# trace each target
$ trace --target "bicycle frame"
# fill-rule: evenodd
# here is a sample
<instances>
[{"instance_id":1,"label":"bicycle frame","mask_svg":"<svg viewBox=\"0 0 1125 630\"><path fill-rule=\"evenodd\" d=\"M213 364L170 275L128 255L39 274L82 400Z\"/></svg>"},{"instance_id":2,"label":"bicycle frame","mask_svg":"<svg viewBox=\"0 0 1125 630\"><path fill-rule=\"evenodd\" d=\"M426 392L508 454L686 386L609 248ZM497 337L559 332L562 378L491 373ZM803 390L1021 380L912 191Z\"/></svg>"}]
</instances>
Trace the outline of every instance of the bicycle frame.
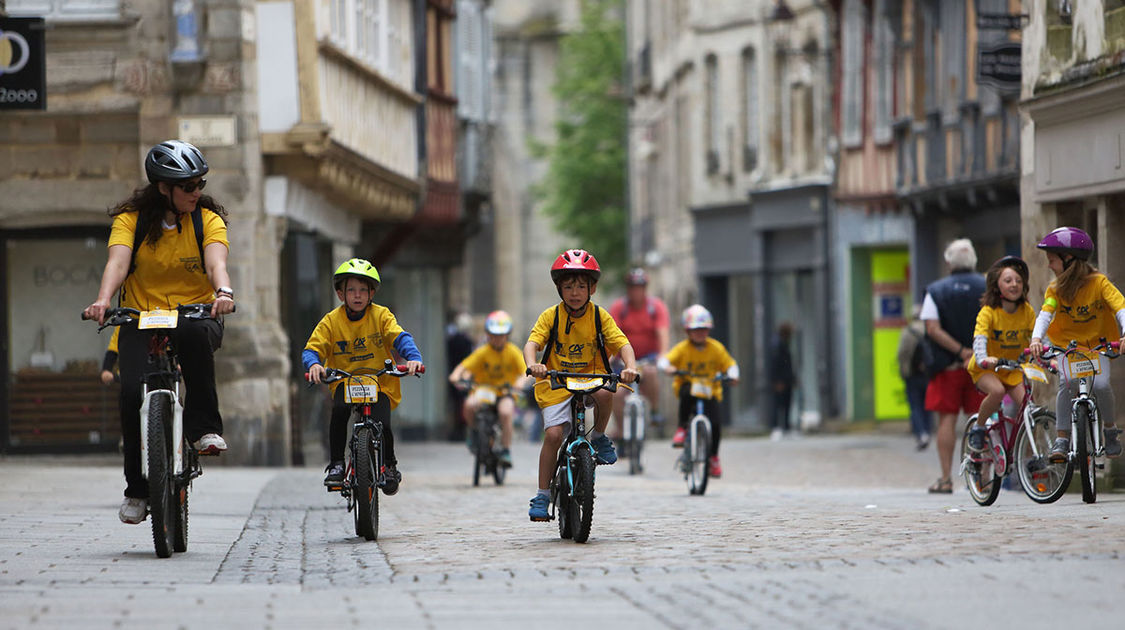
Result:
<instances>
[{"instance_id":1,"label":"bicycle frame","mask_svg":"<svg viewBox=\"0 0 1125 630\"><path fill-rule=\"evenodd\" d=\"M623 438L627 441L634 439L643 441L645 438L645 424L647 400L635 389L626 397L625 404L625 414L626 418L630 417L629 410L635 408L636 412L635 417L639 418L636 429L637 435L633 436L634 430L633 423L629 422L623 422Z\"/></svg>"},{"instance_id":2,"label":"bicycle frame","mask_svg":"<svg viewBox=\"0 0 1125 630\"><path fill-rule=\"evenodd\" d=\"M1087 411L1091 430L1090 437L1093 442L1092 457L1103 457L1105 453L1103 439L1103 427L1096 399L1092 391L1092 384L1096 374L1100 373L1101 369L1093 374L1085 375L1075 378L1071 376L1069 364L1065 359L1058 362L1058 370L1063 380L1076 380L1078 391L1071 401L1071 435L1069 457L1070 461L1076 461L1078 457L1078 446L1073 423L1077 421L1079 408L1085 407ZM1050 358L1059 357L1064 359L1076 352L1090 359L1089 353L1095 353L1100 367L1103 357L1109 360L1121 356L1113 350L1116 344L1108 344L1103 338L1098 347L1090 348L1085 352L1079 349L1077 342L1071 341L1066 348L1051 345L1050 350L1054 351ZM1104 350L1109 348L1110 352Z\"/></svg>"},{"instance_id":3,"label":"bicycle frame","mask_svg":"<svg viewBox=\"0 0 1125 630\"><path fill-rule=\"evenodd\" d=\"M571 412L572 416L571 429L560 450L557 467L565 466L569 487L573 487L574 478L571 463L571 457L575 448L587 448L592 456L596 455L594 447L585 437L585 419L588 399L592 403L592 397L588 394L575 394L571 400Z\"/></svg>"}]
</instances>

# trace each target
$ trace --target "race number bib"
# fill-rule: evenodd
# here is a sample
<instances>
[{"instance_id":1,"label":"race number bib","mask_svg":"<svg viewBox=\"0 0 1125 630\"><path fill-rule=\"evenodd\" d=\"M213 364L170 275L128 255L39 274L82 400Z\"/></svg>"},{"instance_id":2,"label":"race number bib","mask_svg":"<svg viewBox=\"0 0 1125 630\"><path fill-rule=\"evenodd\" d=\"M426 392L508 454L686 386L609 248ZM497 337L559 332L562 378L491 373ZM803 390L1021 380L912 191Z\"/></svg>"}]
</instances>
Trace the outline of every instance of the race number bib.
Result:
<instances>
[{"instance_id":1,"label":"race number bib","mask_svg":"<svg viewBox=\"0 0 1125 630\"><path fill-rule=\"evenodd\" d=\"M1083 355L1078 353L1075 353L1067 357L1066 365L1067 373L1067 377L1071 379L1093 376L1100 373L1100 362L1097 356L1092 357Z\"/></svg>"},{"instance_id":2,"label":"race number bib","mask_svg":"<svg viewBox=\"0 0 1125 630\"><path fill-rule=\"evenodd\" d=\"M495 389L488 387L477 387L474 391L474 397L479 404L495 404L497 400L497 393Z\"/></svg>"},{"instance_id":3,"label":"race number bib","mask_svg":"<svg viewBox=\"0 0 1125 630\"><path fill-rule=\"evenodd\" d=\"M348 383L345 390L344 401L349 404L372 403L376 403L378 396L378 387L376 383Z\"/></svg>"},{"instance_id":4,"label":"race number bib","mask_svg":"<svg viewBox=\"0 0 1125 630\"><path fill-rule=\"evenodd\" d=\"M603 384L603 379L599 378L582 378L568 377L566 380L566 388L570 390L585 391L596 389Z\"/></svg>"},{"instance_id":5,"label":"race number bib","mask_svg":"<svg viewBox=\"0 0 1125 630\"><path fill-rule=\"evenodd\" d=\"M706 379L694 378L691 382L691 396L696 398L709 399L713 398L713 390L711 385Z\"/></svg>"},{"instance_id":6,"label":"race number bib","mask_svg":"<svg viewBox=\"0 0 1125 630\"><path fill-rule=\"evenodd\" d=\"M173 329L177 327L178 319L178 311L174 310L168 310L156 309L154 310L141 312L138 325L138 329L142 330L151 329Z\"/></svg>"},{"instance_id":7,"label":"race number bib","mask_svg":"<svg viewBox=\"0 0 1125 630\"><path fill-rule=\"evenodd\" d=\"M1023 372L1028 379L1029 380L1042 383L1048 383L1046 372L1039 366L1031 364L1023 364L1021 367Z\"/></svg>"}]
</instances>

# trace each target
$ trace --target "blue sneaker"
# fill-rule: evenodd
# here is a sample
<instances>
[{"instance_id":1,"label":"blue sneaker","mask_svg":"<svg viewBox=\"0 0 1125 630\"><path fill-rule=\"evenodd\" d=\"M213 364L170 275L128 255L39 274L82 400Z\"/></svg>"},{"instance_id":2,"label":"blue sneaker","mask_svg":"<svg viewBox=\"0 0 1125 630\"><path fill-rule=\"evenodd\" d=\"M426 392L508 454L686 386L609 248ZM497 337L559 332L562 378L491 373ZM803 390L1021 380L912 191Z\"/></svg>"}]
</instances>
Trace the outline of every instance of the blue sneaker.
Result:
<instances>
[{"instance_id":1,"label":"blue sneaker","mask_svg":"<svg viewBox=\"0 0 1125 630\"><path fill-rule=\"evenodd\" d=\"M617 461L617 456L614 445L608 436L602 435L601 437L594 439L591 443L595 450L598 463L612 465Z\"/></svg>"},{"instance_id":2,"label":"blue sneaker","mask_svg":"<svg viewBox=\"0 0 1125 630\"><path fill-rule=\"evenodd\" d=\"M985 439L987 432L985 428L979 425L975 425L968 431L968 445L970 449L976 452L982 452L985 448Z\"/></svg>"},{"instance_id":3,"label":"blue sneaker","mask_svg":"<svg viewBox=\"0 0 1125 630\"><path fill-rule=\"evenodd\" d=\"M549 497L545 495L537 493L530 501L529 517L531 521L536 522L548 521L550 518L548 511Z\"/></svg>"}]
</instances>

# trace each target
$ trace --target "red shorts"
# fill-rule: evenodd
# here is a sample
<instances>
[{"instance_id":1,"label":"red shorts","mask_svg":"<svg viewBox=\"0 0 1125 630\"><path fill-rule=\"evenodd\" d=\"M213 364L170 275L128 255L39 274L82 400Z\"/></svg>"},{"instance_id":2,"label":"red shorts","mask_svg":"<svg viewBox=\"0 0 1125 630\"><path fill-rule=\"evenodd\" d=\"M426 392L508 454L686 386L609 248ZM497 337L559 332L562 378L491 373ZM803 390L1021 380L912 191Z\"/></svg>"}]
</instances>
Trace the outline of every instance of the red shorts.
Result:
<instances>
[{"instance_id":1,"label":"red shorts","mask_svg":"<svg viewBox=\"0 0 1125 630\"><path fill-rule=\"evenodd\" d=\"M943 370L931 379L928 385L925 398L925 410L945 414L955 414L963 409L966 414L972 414L977 412L985 395L977 389L967 370L963 369Z\"/></svg>"}]
</instances>

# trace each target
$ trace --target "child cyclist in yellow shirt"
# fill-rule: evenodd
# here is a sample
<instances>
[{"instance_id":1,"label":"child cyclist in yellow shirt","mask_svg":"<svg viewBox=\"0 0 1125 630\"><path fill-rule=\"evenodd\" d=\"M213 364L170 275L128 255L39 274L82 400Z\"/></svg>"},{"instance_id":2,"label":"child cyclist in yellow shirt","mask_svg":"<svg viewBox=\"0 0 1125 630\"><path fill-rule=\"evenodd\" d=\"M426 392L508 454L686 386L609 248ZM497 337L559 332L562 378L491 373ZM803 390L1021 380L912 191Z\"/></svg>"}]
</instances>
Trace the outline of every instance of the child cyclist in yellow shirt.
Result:
<instances>
[{"instance_id":1,"label":"child cyclist in yellow shirt","mask_svg":"<svg viewBox=\"0 0 1125 630\"><path fill-rule=\"evenodd\" d=\"M966 367L976 387L986 395L979 407L975 425L971 428L968 436L969 448L978 451L985 449L986 420L999 410L1006 393L1014 401L1022 401L1025 393L1022 372L1015 370L998 372L992 371L999 359L1016 360L1030 342L1035 313L1027 300L1029 272L1026 262L1016 256L1005 256L994 263L986 275L986 289L981 298L981 307L977 316L973 342L973 356Z\"/></svg>"},{"instance_id":2,"label":"child cyclist in yellow shirt","mask_svg":"<svg viewBox=\"0 0 1125 630\"><path fill-rule=\"evenodd\" d=\"M1093 252L1093 241L1085 231L1071 227L1060 227L1046 235L1036 246L1046 252L1049 268L1056 276L1046 290L1043 306L1035 322L1030 349L1037 358L1043 350L1042 340L1044 333L1051 344L1063 347L1073 340L1084 346L1091 348L1099 344L1102 337L1108 340L1119 339L1125 345L1125 297L1107 278L1088 262ZM1114 424L1114 398L1110 383L1109 363L1102 360L1100 373L1094 377L1093 394L1097 401L1098 411L1104 422L1105 452L1108 457L1120 456L1122 449L1118 436L1122 432ZM1077 393L1077 378L1060 383L1056 404L1058 436L1050 452L1049 462L1064 463L1068 459L1071 418L1071 401Z\"/></svg>"},{"instance_id":3,"label":"child cyclist in yellow shirt","mask_svg":"<svg viewBox=\"0 0 1125 630\"><path fill-rule=\"evenodd\" d=\"M316 326L303 351L303 364L311 382L320 383L325 377L326 367L341 369L351 373L360 368L382 369L386 359L395 360L392 350L405 359L407 372L413 376L422 366L422 357L410 334L402 329L389 309L371 302L381 282L378 271L366 260L353 258L340 265L333 276L333 284L342 305L326 314ZM390 424L390 412L401 402L401 389L397 378L385 375L378 378L379 396L373 410L374 418L382 424L386 459L386 479L385 494L392 495L397 492L401 479L394 450L394 439ZM350 407L344 403L344 391L339 380L333 386L333 406L330 423L330 462L326 468L325 485L329 487L341 484L345 475L344 454Z\"/></svg>"},{"instance_id":4,"label":"child cyclist in yellow shirt","mask_svg":"<svg viewBox=\"0 0 1125 630\"><path fill-rule=\"evenodd\" d=\"M523 351L530 374L536 378L535 395L543 415L544 437L539 460L538 492L530 501L529 518L533 521L548 521L549 484L556 467L558 451L569 430L571 394L565 390L552 390L546 377L548 370L589 373L610 373L609 357L618 353L625 366L621 373L621 382L632 383L638 376L632 347L608 312L590 302L601 273L596 259L584 249L570 249L559 255L551 267L551 276L562 302L543 311L534 326ZM610 419L613 393L600 389L593 396L596 403L595 425L589 436L599 464L613 464L618 460L613 443L604 433ZM537 354L544 347L544 358L538 361Z\"/></svg>"},{"instance_id":5,"label":"child cyclist in yellow shirt","mask_svg":"<svg viewBox=\"0 0 1125 630\"><path fill-rule=\"evenodd\" d=\"M681 322L688 338L676 344L658 363L658 367L671 374L681 371L689 372L692 377L677 375L673 385L679 396L679 424L673 439L672 447L683 447L686 435L686 427L694 412L696 399L704 396L704 412L711 421L713 440L710 447L710 476L717 478L721 476L721 467L718 455L721 432L720 404L723 392L721 382L712 381L708 392L692 392L691 377L711 379L723 372L733 383L737 383L740 375L738 365L722 343L709 337L713 325L713 316L704 306L696 304L684 309Z\"/></svg>"},{"instance_id":6,"label":"child cyclist in yellow shirt","mask_svg":"<svg viewBox=\"0 0 1125 630\"><path fill-rule=\"evenodd\" d=\"M496 401L497 414L501 427L501 439L502 449L499 455L500 464L508 468L512 465L510 451L515 404L511 391L521 387L525 377L526 365L524 357L518 348L508 340L513 326L511 316L506 311L498 310L489 314L484 322L488 339L487 343L476 349L453 370L448 380L456 386L465 379L472 380L477 385L487 386L499 390L501 395ZM463 402L464 416L468 425L470 439L473 435L474 413L481 403L475 395L471 395ZM506 386L511 388L506 392L502 391Z\"/></svg>"}]
</instances>

